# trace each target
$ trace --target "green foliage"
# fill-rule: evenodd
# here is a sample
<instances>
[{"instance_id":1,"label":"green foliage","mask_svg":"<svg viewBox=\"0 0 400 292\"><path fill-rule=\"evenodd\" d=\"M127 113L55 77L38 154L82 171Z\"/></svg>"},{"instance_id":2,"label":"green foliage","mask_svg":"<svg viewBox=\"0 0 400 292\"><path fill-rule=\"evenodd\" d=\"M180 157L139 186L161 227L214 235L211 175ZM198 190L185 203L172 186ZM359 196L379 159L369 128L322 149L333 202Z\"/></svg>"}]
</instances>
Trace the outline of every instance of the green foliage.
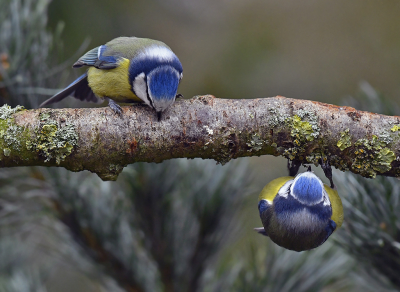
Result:
<instances>
[{"instance_id":1,"label":"green foliage","mask_svg":"<svg viewBox=\"0 0 400 292\"><path fill-rule=\"evenodd\" d=\"M44 176L57 173L54 169L48 171L44 168L17 168L15 169L0 169L0 291L14 292L43 291L48 291L46 285L55 277L57 272L66 272L75 270L86 275L87 279L95 278L106 288L99 291L120 291L113 281L101 275L83 252L79 249L78 245L69 232L65 225L58 220L58 214L52 195L52 189ZM70 289L74 290L74 284L71 284Z\"/></svg>"},{"instance_id":2,"label":"green foliage","mask_svg":"<svg viewBox=\"0 0 400 292\"><path fill-rule=\"evenodd\" d=\"M222 291L260 291L276 292L303 291L354 291L356 288L349 275L354 268L354 262L350 260L348 256L328 242L317 249L312 251L299 253L283 249L265 238L263 246L250 246L246 249L232 261L232 271L228 283L220 283L220 287Z\"/></svg>"},{"instance_id":3,"label":"green foliage","mask_svg":"<svg viewBox=\"0 0 400 292\"><path fill-rule=\"evenodd\" d=\"M36 1L22 0L0 0L0 104L6 103L12 106L24 104L27 108L37 107L41 103L40 95L52 95L58 90L53 90L55 84L59 84L60 74L65 67L65 63L57 66L56 59L62 45L60 35L63 29L63 24L59 23L53 34L46 29L47 21L47 10L51 0L40 0Z\"/></svg>"},{"instance_id":4,"label":"green foliage","mask_svg":"<svg viewBox=\"0 0 400 292\"><path fill-rule=\"evenodd\" d=\"M339 244L346 249L349 254L365 267L365 270L371 278L376 280L383 287L390 287L388 280L390 281L393 287L400 289L400 281L398 275L400 268L400 188L398 179L379 176L373 180L360 177L350 173L336 175L336 180L339 184L339 188L345 209L345 225L338 240Z\"/></svg>"},{"instance_id":5,"label":"green foliage","mask_svg":"<svg viewBox=\"0 0 400 292\"><path fill-rule=\"evenodd\" d=\"M136 284L146 291L161 291L163 286L166 291L197 291L200 287L205 271L212 268L210 264L217 253L226 243L227 235L232 236L240 222L233 216L238 209L240 200L246 195L246 187L249 181L248 170L245 162L236 161L228 164L224 167L215 165L211 161L193 160L174 160L158 164L137 164L123 172L118 184L124 185L120 198L116 199L111 188L103 197L90 198L90 194L73 199L69 196L64 198L73 205L77 202L84 205L84 213L77 212L93 232L101 243L107 242L108 247L121 262L132 279L136 279Z\"/></svg>"},{"instance_id":6,"label":"green foliage","mask_svg":"<svg viewBox=\"0 0 400 292\"><path fill-rule=\"evenodd\" d=\"M123 172L118 183L102 182L94 175L86 173L70 173L62 169L25 168L23 172L16 170L0 170L3 178L0 182L3 186L0 196L7 204L10 199L6 194L19 194L14 198L23 205L25 198L34 192L38 204L42 199L44 206L37 205L38 209L30 215L42 220L49 221L52 227L43 238L44 242L54 240L54 237L67 237L61 245L58 240L50 247L51 253L60 257L71 266L76 265L81 272L89 275L93 272L84 266L97 264L104 273L115 279L123 287L135 287L141 291L197 291L203 286L205 273L213 269L216 255L228 244L227 240L234 238L240 224L234 215L246 194L246 187L249 181L249 173L245 160L232 162L223 167L210 161L192 160L174 160L159 164L137 164ZM35 261L30 259L37 251L34 242L27 240L23 244L28 247L26 256L20 261L13 262L12 257L8 259L14 267L22 269L29 274ZM26 216L20 218L20 223L15 226L16 233L25 228L27 223L36 226L28 228L34 233L40 227L39 223ZM44 267L54 267L53 257L44 257L41 261L45 262ZM86 254L81 260L75 255L68 259L68 254ZM0 228L1 238L4 238L5 230ZM42 272L48 277L52 269ZM57 218L66 225L61 228ZM43 284L43 281L36 277L36 281ZM23 182L21 177L30 177ZM5 248L0 241L0 249ZM111 278L104 277L109 283ZM0 221L5 222L3 217Z\"/></svg>"}]
</instances>

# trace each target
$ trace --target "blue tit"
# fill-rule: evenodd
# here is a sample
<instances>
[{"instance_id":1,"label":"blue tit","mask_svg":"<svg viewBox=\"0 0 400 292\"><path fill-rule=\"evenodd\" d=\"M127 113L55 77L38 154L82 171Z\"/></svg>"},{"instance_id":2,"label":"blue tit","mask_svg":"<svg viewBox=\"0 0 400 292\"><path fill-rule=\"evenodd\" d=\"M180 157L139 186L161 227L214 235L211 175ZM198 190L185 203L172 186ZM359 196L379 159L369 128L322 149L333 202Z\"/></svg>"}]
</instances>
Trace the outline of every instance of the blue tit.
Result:
<instances>
[{"instance_id":1,"label":"blue tit","mask_svg":"<svg viewBox=\"0 0 400 292\"><path fill-rule=\"evenodd\" d=\"M174 103L177 96L178 86L182 78L182 66L178 58L167 45L162 42L150 39L131 37L120 37L89 51L85 54L74 64L72 68L79 68L85 66L89 67L86 73L82 75L63 90L41 104L40 107L60 101L70 95L78 99L86 101L97 101L97 98L108 99L109 107L117 113L121 114L121 108L116 102L120 103L143 102L155 110L160 120L161 113Z\"/></svg>"},{"instance_id":2,"label":"blue tit","mask_svg":"<svg viewBox=\"0 0 400 292\"><path fill-rule=\"evenodd\" d=\"M332 183L333 188L324 184L311 170L311 166L307 171L298 175L295 177L291 176L281 177L272 181L264 187L259 196L258 208L263 227L254 229L265 236L269 236L271 240L280 246L290 250L299 251L309 250L317 247L324 243L334 231L342 225L343 221L343 208L341 200L336 189Z\"/></svg>"}]
</instances>

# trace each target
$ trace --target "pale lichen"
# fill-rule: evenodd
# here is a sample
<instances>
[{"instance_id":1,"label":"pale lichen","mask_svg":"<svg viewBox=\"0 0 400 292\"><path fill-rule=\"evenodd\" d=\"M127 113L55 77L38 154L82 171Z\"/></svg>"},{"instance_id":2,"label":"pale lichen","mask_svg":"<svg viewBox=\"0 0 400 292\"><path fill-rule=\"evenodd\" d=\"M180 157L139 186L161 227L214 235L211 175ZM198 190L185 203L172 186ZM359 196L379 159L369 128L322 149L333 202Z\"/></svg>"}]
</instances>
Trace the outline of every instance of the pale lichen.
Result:
<instances>
[{"instance_id":1,"label":"pale lichen","mask_svg":"<svg viewBox=\"0 0 400 292\"><path fill-rule=\"evenodd\" d=\"M255 151L255 152L261 150L264 143L262 139L260 137L258 133L255 133L252 137L249 143L246 143L247 146L251 148L250 149L246 151L250 152Z\"/></svg>"},{"instance_id":2,"label":"pale lichen","mask_svg":"<svg viewBox=\"0 0 400 292\"><path fill-rule=\"evenodd\" d=\"M392 141L393 143L393 138L390 133L391 132L382 131L379 135L379 139L387 144L391 143Z\"/></svg>"},{"instance_id":3,"label":"pale lichen","mask_svg":"<svg viewBox=\"0 0 400 292\"><path fill-rule=\"evenodd\" d=\"M10 156L11 152L11 149L8 148L4 148L3 150L4 156L8 156L6 157Z\"/></svg>"},{"instance_id":4,"label":"pale lichen","mask_svg":"<svg viewBox=\"0 0 400 292\"><path fill-rule=\"evenodd\" d=\"M57 164L58 164L71 154L74 146L77 145L78 137L73 125L67 124L62 127L58 126L55 121L48 121L45 125L41 125L40 130L37 131L35 139L32 141L27 141L26 146L28 150L34 150L42 154L45 158L45 162L55 159ZM47 121L47 118L43 119Z\"/></svg>"},{"instance_id":5,"label":"pale lichen","mask_svg":"<svg viewBox=\"0 0 400 292\"><path fill-rule=\"evenodd\" d=\"M204 126L203 126L206 130L208 135L213 135L213 130L206 125Z\"/></svg>"},{"instance_id":6,"label":"pale lichen","mask_svg":"<svg viewBox=\"0 0 400 292\"><path fill-rule=\"evenodd\" d=\"M337 143L337 147L342 151L351 146L351 136L349 134L349 129L344 130L346 131L340 132L340 138Z\"/></svg>"},{"instance_id":7,"label":"pale lichen","mask_svg":"<svg viewBox=\"0 0 400 292\"><path fill-rule=\"evenodd\" d=\"M268 125L272 128L284 123L289 116L285 114L280 113L274 108L269 108L268 111L269 111L271 115L269 117L268 121Z\"/></svg>"},{"instance_id":8,"label":"pale lichen","mask_svg":"<svg viewBox=\"0 0 400 292\"><path fill-rule=\"evenodd\" d=\"M10 156L12 151L21 151L20 137L23 132L23 128L15 124L14 119L12 115L17 112L24 110L24 107L20 106L13 108L6 104L0 107L0 138L3 142L3 154L6 156Z\"/></svg>"},{"instance_id":9,"label":"pale lichen","mask_svg":"<svg viewBox=\"0 0 400 292\"><path fill-rule=\"evenodd\" d=\"M320 134L319 119L315 112L307 108L303 108L305 109L301 109L297 110L296 115L300 117L303 120L305 120L309 122L313 130L313 133L311 134L314 138L318 138L319 134Z\"/></svg>"},{"instance_id":10,"label":"pale lichen","mask_svg":"<svg viewBox=\"0 0 400 292\"><path fill-rule=\"evenodd\" d=\"M0 132L0 139L3 139L4 143L8 146L18 151L20 150L20 143L19 139L20 135L23 131L23 128L14 124L12 119L7 119L6 129L1 129Z\"/></svg>"},{"instance_id":11,"label":"pale lichen","mask_svg":"<svg viewBox=\"0 0 400 292\"><path fill-rule=\"evenodd\" d=\"M24 107L19 105L14 108L10 108L12 107L4 103L4 105L0 107L0 119L5 120L11 118L12 115L17 112L20 111L24 110Z\"/></svg>"},{"instance_id":12,"label":"pale lichen","mask_svg":"<svg viewBox=\"0 0 400 292\"><path fill-rule=\"evenodd\" d=\"M50 113L48 112L43 112L39 115L40 121L48 121L46 120L50 119Z\"/></svg>"}]
</instances>

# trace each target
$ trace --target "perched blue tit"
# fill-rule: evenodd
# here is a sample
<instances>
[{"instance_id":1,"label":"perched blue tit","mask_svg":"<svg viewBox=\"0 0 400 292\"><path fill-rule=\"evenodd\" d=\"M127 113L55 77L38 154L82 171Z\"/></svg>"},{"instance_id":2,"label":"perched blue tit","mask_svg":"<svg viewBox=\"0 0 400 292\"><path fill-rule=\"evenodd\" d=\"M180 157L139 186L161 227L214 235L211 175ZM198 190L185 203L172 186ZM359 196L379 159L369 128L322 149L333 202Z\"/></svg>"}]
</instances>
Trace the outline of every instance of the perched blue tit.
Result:
<instances>
[{"instance_id":1,"label":"perched blue tit","mask_svg":"<svg viewBox=\"0 0 400 292\"><path fill-rule=\"evenodd\" d=\"M121 108L116 102L122 103L143 102L155 110L160 120L162 112L174 103L177 96L178 86L182 78L182 66L178 58L167 45L162 42L150 39L131 37L120 37L89 51L85 54L74 64L72 68L79 68L83 66L89 67L86 73L82 75L63 90L41 104L40 107L60 101L70 95L78 99L86 101L97 101L97 98L108 99L109 107L117 113L121 115Z\"/></svg>"},{"instance_id":2,"label":"perched blue tit","mask_svg":"<svg viewBox=\"0 0 400 292\"><path fill-rule=\"evenodd\" d=\"M299 251L309 250L317 247L324 243L333 232L343 224L343 209L341 200L332 182L332 188L324 184L311 170L310 166L308 171L299 174L295 177L291 176L277 178L264 187L259 196L259 202L258 207L261 220L264 228L255 228L256 231L271 238L271 240L280 246L290 250Z\"/></svg>"}]
</instances>

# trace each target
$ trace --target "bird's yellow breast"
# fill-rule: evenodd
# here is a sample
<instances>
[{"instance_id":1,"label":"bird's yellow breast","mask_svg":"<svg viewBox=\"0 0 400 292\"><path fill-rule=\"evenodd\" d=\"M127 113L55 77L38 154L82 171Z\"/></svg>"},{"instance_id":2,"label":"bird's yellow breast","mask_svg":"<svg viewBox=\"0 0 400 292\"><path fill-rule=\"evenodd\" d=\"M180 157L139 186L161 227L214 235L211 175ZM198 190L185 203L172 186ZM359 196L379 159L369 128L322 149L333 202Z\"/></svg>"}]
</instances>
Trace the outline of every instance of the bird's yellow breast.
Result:
<instances>
[{"instance_id":1,"label":"bird's yellow breast","mask_svg":"<svg viewBox=\"0 0 400 292\"><path fill-rule=\"evenodd\" d=\"M103 98L107 97L112 99L118 102L126 102L130 100L135 101L142 101L131 91L131 85L129 81L129 68L130 60L123 58L119 63L118 67L114 69L98 69L94 67L90 67L88 70L88 82L90 87L96 96Z\"/></svg>"},{"instance_id":2,"label":"bird's yellow breast","mask_svg":"<svg viewBox=\"0 0 400 292\"><path fill-rule=\"evenodd\" d=\"M327 192L331 204L332 210L332 215L331 219L335 222L337 226L336 231L340 226L341 228L344 219L343 208L342 202L336 190L329 187L328 185L324 184L325 191Z\"/></svg>"}]
</instances>

